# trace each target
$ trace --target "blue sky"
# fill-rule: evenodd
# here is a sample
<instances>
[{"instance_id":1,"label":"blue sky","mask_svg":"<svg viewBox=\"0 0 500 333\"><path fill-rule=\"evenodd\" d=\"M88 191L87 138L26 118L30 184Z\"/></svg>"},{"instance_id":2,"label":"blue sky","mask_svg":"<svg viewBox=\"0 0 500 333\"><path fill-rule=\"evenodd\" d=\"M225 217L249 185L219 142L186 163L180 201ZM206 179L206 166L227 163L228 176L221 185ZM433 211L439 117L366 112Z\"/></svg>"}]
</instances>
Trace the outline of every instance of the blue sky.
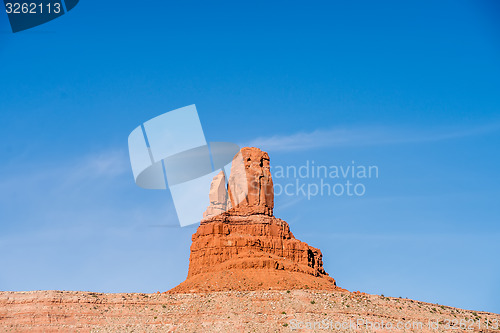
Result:
<instances>
[{"instance_id":1,"label":"blue sky","mask_svg":"<svg viewBox=\"0 0 500 333\"><path fill-rule=\"evenodd\" d=\"M500 157L500 32L498 18L500 7L493 1L350 2L186 1L104 2L82 0L75 9L58 19L28 31L12 34L5 13L0 13L0 171L0 254L0 290L89 290L103 292L151 292L168 290L187 276L190 238L195 228L179 228L169 192L143 190L134 184L127 151L127 135L142 122L173 109L196 103L207 141L225 141L261 147L269 152L272 166L300 166L311 160L318 165L377 165L380 177L364 181L367 193L360 197L318 196L308 199L301 195L276 197L275 215L289 222L296 237L322 250L327 271L345 288L472 309L500 312L500 269L498 265L500 226ZM285 184L288 179L276 179L276 183Z\"/></svg>"}]
</instances>

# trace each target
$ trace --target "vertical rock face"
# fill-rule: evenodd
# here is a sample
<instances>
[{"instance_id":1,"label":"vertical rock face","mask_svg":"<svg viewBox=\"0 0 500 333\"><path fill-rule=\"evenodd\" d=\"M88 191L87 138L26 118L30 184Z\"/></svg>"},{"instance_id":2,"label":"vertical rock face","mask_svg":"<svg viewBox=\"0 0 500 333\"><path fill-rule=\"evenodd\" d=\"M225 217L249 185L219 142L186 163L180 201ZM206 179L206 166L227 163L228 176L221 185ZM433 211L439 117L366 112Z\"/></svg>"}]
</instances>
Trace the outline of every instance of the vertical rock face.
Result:
<instances>
[{"instance_id":1,"label":"vertical rock face","mask_svg":"<svg viewBox=\"0 0 500 333\"><path fill-rule=\"evenodd\" d=\"M209 194L210 204L203 216L204 219L209 218L227 211L232 215L246 216L260 214L273 216L274 199L273 184L270 169L269 157L267 153L255 148L244 147L233 159L228 185L226 190L226 179L223 171L213 178Z\"/></svg>"},{"instance_id":2,"label":"vertical rock face","mask_svg":"<svg viewBox=\"0 0 500 333\"><path fill-rule=\"evenodd\" d=\"M202 218L207 218L215 216L224 212L227 210L227 205L228 197L226 189L226 180L225 175L222 170L218 175L214 177L210 188L209 197L210 205L204 213Z\"/></svg>"},{"instance_id":3,"label":"vertical rock face","mask_svg":"<svg viewBox=\"0 0 500 333\"><path fill-rule=\"evenodd\" d=\"M231 213L234 215L244 215L263 214L273 216L274 199L273 184L270 169L270 160L268 154L256 148L244 147L235 158L232 165L228 188L229 196L231 203Z\"/></svg>"},{"instance_id":4,"label":"vertical rock face","mask_svg":"<svg viewBox=\"0 0 500 333\"><path fill-rule=\"evenodd\" d=\"M228 183L226 188L226 178L222 171L213 179L209 194L210 204L198 229L192 237L192 241L188 277L185 282L174 288L173 292L228 290L282 289L311 288L331 290L337 288L334 280L324 271L321 251L295 238L286 222L273 216L274 194L268 154L257 148L242 148L234 158Z\"/></svg>"}]
</instances>

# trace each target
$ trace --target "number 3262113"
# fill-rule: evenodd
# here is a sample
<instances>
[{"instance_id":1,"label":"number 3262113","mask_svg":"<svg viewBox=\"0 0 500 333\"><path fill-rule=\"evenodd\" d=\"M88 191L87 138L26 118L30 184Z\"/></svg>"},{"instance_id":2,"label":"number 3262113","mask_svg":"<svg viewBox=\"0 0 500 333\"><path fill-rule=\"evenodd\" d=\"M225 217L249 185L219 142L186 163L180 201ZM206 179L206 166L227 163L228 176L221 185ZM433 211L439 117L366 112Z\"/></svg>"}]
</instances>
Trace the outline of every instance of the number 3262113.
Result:
<instances>
[{"instance_id":1,"label":"number 3262113","mask_svg":"<svg viewBox=\"0 0 500 333\"><path fill-rule=\"evenodd\" d=\"M61 11L61 3L55 3L51 4L51 3L46 4L38 3L6 3L6 10L7 14L37 14L48 13L48 14L52 13L59 14Z\"/></svg>"}]
</instances>

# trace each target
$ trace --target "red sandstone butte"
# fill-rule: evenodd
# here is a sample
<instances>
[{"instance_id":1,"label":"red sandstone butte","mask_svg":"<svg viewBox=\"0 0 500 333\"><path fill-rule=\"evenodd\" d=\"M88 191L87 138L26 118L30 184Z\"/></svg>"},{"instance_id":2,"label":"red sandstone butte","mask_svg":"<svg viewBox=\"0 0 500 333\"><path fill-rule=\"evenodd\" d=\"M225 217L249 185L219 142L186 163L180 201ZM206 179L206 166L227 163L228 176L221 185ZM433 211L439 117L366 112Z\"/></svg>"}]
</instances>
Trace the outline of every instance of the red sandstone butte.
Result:
<instances>
[{"instance_id":1,"label":"red sandstone butte","mask_svg":"<svg viewBox=\"0 0 500 333\"><path fill-rule=\"evenodd\" d=\"M240 151L233 160L227 188L225 175L222 171L213 179L209 194L210 204L192 240L188 277L184 282L169 291L172 292L198 292L231 290L308 289L337 290L335 280L324 271L321 251L295 238L287 222L273 216L274 200L273 185L270 169L270 160L268 154L257 148L244 147Z\"/></svg>"}]
</instances>

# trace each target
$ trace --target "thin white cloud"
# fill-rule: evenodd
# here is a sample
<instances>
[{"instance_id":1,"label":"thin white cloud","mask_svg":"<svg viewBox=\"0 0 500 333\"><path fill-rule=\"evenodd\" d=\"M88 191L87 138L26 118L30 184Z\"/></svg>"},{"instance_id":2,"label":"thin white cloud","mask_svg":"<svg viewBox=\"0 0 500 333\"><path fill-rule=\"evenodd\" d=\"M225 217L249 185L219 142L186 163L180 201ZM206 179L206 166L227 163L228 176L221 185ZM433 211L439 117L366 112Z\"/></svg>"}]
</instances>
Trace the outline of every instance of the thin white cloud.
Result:
<instances>
[{"instance_id":1,"label":"thin white cloud","mask_svg":"<svg viewBox=\"0 0 500 333\"><path fill-rule=\"evenodd\" d=\"M34 229L59 227L68 224L90 228L132 224L146 229L149 224L171 224L178 227L175 211L171 203L165 202L166 194L160 193L156 196L148 196L146 200L134 201L132 190L136 189L126 150L115 149L97 152L64 161L45 162L42 168L36 162L24 169L4 168L4 177L0 179L0 220L7 226L21 223ZM0 228L0 236L6 232Z\"/></svg>"},{"instance_id":2,"label":"thin white cloud","mask_svg":"<svg viewBox=\"0 0 500 333\"><path fill-rule=\"evenodd\" d=\"M66 161L53 161L49 163L46 162L43 168L38 167L36 162L32 163L30 168L19 170L12 168L3 169L3 173L9 176L0 180L0 189L5 189L9 187L23 188L25 186L30 186L41 183L52 183L52 186L61 187L72 186L79 183L83 184L89 180L106 179L113 179L129 171L129 161L125 151L119 150L111 150L98 152Z\"/></svg>"},{"instance_id":3,"label":"thin white cloud","mask_svg":"<svg viewBox=\"0 0 500 333\"><path fill-rule=\"evenodd\" d=\"M319 148L334 147L367 146L395 144L408 143L431 142L454 139L471 136L481 135L500 130L500 124L494 122L494 124L479 126L468 128L439 128L424 130L420 130L386 127L343 128L319 129L309 132L300 132L289 135L277 135L266 137L259 137L242 146L253 146L258 147L267 151L299 151Z\"/></svg>"},{"instance_id":4,"label":"thin white cloud","mask_svg":"<svg viewBox=\"0 0 500 333\"><path fill-rule=\"evenodd\" d=\"M62 174L62 182L67 185L84 182L88 180L92 180L100 178L112 179L116 177L120 176L129 171L129 162L128 157L124 151L120 150L110 150L88 155L55 169Z\"/></svg>"},{"instance_id":5,"label":"thin white cloud","mask_svg":"<svg viewBox=\"0 0 500 333\"><path fill-rule=\"evenodd\" d=\"M20 209L25 219L58 219L57 214L67 214L60 219L68 218L67 213L79 211L83 215L87 215L85 205L94 205L93 210L98 210L102 213L106 213L106 208L102 206L101 202L116 194L122 189L125 177L130 176L129 181L133 183L133 173L127 174L129 164L126 152L121 150L107 150L65 161L45 161L43 167L35 161L25 168L19 169L8 167L1 170L4 175L0 180L0 219L14 218Z\"/></svg>"}]
</instances>

